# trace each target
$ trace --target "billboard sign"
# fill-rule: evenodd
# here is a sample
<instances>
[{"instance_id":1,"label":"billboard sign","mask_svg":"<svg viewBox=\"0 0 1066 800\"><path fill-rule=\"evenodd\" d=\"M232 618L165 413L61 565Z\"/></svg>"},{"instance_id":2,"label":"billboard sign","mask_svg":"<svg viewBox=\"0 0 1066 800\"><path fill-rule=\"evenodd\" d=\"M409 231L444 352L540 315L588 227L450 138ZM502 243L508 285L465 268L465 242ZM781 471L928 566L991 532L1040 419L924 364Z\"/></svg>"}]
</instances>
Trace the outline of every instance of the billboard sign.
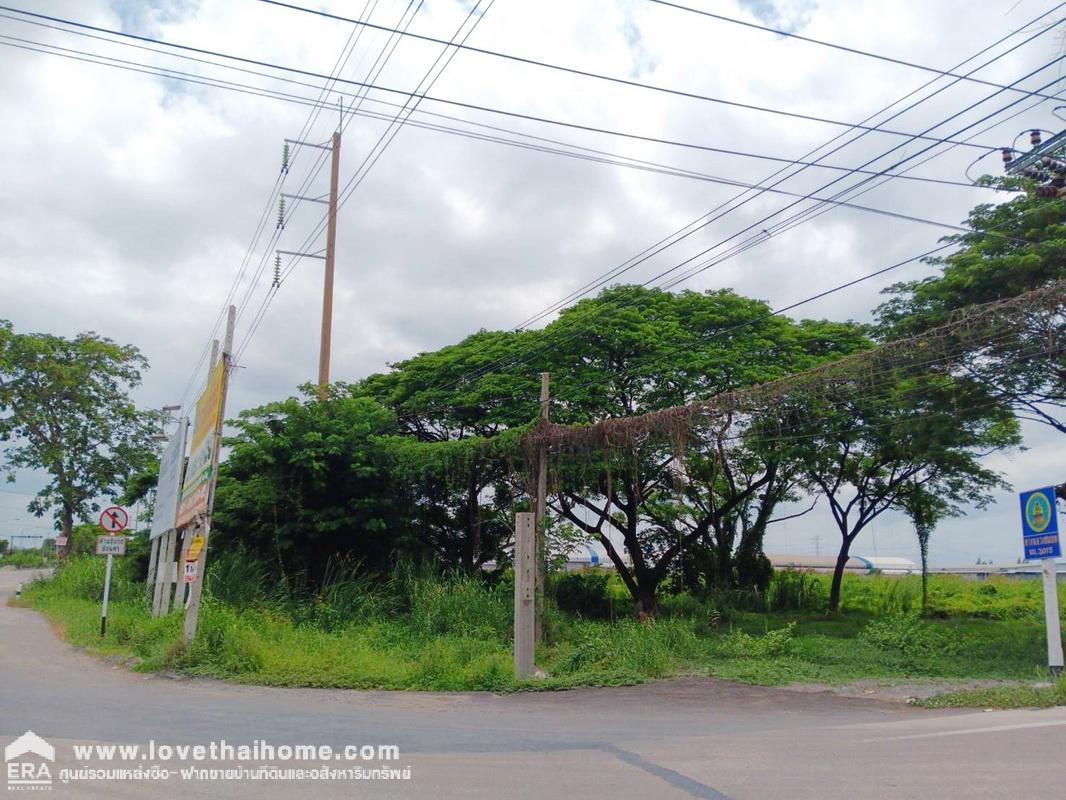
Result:
<instances>
[{"instance_id":1,"label":"billboard sign","mask_svg":"<svg viewBox=\"0 0 1066 800\"><path fill-rule=\"evenodd\" d=\"M179 420L177 430L171 438L161 457L151 529L149 539L154 540L175 526L177 509L181 484L188 419L183 417Z\"/></svg>"},{"instance_id":2,"label":"billboard sign","mask_svg":"<svg viewBox=\"0 0 1066 800\"><path fill-rule=\"evenodd\" d=\"M187 526L198 516L206 513L211 483L214 458L218 442L218 431L222 410L222 395L226 370L224 357L212 368L207 385L197 402L195 423L190 441L190 451L179 502L175 526L180 529Z\"/></svg>"}]
</instances>

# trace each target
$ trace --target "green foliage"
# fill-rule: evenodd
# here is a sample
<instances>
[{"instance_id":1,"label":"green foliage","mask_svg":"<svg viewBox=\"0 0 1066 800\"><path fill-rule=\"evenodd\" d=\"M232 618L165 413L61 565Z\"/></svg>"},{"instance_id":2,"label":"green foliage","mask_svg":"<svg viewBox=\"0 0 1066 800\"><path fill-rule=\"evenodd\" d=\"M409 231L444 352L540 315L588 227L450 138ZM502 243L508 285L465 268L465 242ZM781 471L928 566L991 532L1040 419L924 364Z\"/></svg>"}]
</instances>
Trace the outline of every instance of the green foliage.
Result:
<instances>
[{"instance_id":1,"label":"green foliage","mask_svg":"<svg viewBox=\"0 0 1066 800\"><path fill-rule=\"evenodd\" d=\"M959 248L949 256L930 261L942 268L939 275L890 287L892 298L877 310L884 336L893 338L923 331L944 321L951 313L969 305L1010 298L1066 278L1066 203L1022 194L1007 203L978 205L970 214L967 224L974 232L953 237ZM1066 324L1061 315L1030 313L1020 331L975 350L965 364L965 372L991 390L1002 402L1064 434L1066 428L1061 411L1066 401L1066 385L1062 378L1066 360L1060 352L1053 360L1047 357L1050 342L1062 340Z\"/></svg>"},{"instance_id":2,"label":"green foliage","mask_svg":"<svg viewBox=\"0 0 1066 800\"><path fill-rule=\"evenodd\" d=\"M904 614L873 621L869 623L860 636L862 640L875 646L912 667L919 667L933 660L954 655L960 650L960 644L956 638L946 634L943 630L924 620L916 614Z\"/></svg>"},{"instance_id":3,"label":"green foliage","mask_svg":"<svg viewBox=\"0 0 1066 800\"><path fill-rule=\"evenodd\" d=\"M412 498L389 472L388 455L375 439L395 431L394 415L369 399L337 397L322 403L315 399L291 398L242 413L236 423L238 434L226 442L233 449L220 471L216 496L212 547L225 550L243 547L273 569L281 580L318 585L323 581L329 560L339 556L360 562L367 571L386 571L397 552L410 551Z\"/></svg>"},{"instance_id":4,"label":"green foliage","mask_svg":"<svg viewBox=\"0 0 1066 800\"><path fill-rule=\"evenodd\" d=\"M118 494L129 476L147 467L155 458L157 448L154 436L159 413L138 411L128 393L140 383L147 361L134 346L123 346L90 332L71 339L45 334L16 333L9 322L0 320L0 442L10 442L4 449L4 466L12 479L15 469L43 470L51 479L28 506L38 517L52 511L66 535L77 518L85 518L98 509L96 497Z\"/></svg>"},{"instance_id":5,"label":"green foliage","mask_svg":"<svg viewBox=\"0 0 1066 800\"><path fill-rule=\"evenodd\" d=\"M169 669L259 684L434 690L512 690L629 683L681 674L708 674L757 683L804 681L839 682L863 678L966 678L1028 680L1044 661L1041 604L1038 581L981 583L932 575L933 596L954 596L958 617L917 619L914 615L873 615L863 607L832 616L802 612L732 612L728 623L711 624L715 606L683 594L665 601L663 617L643 622L621 617L615 624L581 618L549 608L549 633L536 658L548 677L518 682L513 677L510 633L513 587L506 579L494 583L458 574L438 576L403 565L386 579L362 586L357 566L340 564L332 570L336 592L298 597L259 591L257 604L231 604L209 591L204 594L198 639L188 648L180 646L180 614L151 619L141 583L129 580L129 566L117 559L107 637L99 638L99 594L102 583L102 559L84 556L63 564L52 580L35 582L23 594L24 599L60 623L70 641L103 652L137 657L139 670ZM844 586L844 608L876 605L893 581L918 588L917 579L849 576ZM989 597L986 585L1026 607L1027 618L984 619L962 611L964 605L979 613ZM254 582L262 577L235 562L215 575ZM254 593L235 591L236 598Z\"/></svg>"},{"instance_id":6,"label":"green foliage","mask_svg":"<svg viewBox=\"0 0 1066 800\"><path fill-rule=\"evenodd\" d=\"M9 566L19 568L38 568L45 567L51 564L53 560L52 548L35 548L31 549L23 549L9 550L0 555L0 566Z\"/></svg>"},{"instance_id":7,"label":"green foliage","mask_svg":"<svg viewBox=\"0 0 1066 800\"><path fill-rule=\"evenodd\" d=\"M562 611L579 615L592 619L608 619L612 617L612 600L609 595L608 583L609 575L606 571L589 570L577 572L565 573L555 578L553 582L555 602Z\"/></svg>"},{"instance_id":8,"label":"green foliage","mask_svg":"<svg viewBox=\"0 0 1066 800\"><path fill-rule=\"evenodd\" d=\"M1056 680L1040 685L1021 685L962 690L940 694L929 698L914 701L915 705L930 708L1043 708L1066 705L1066 676L1061 676Z\"/></svg>"},{"instance_id":9,"label":"green foliage","mask_svg":"<svg viewBox=\"0 0 1066 800\"><path fill-rule=\"evenodd\" d=\"M769 631L761 636L754 636L739 629L730 630L718 643L718 649L723 655L733 658L749 658L756 659L788 655L792 651L793 635L796 623L792 622L785 627Z\"/></svg>"}]
</instances>

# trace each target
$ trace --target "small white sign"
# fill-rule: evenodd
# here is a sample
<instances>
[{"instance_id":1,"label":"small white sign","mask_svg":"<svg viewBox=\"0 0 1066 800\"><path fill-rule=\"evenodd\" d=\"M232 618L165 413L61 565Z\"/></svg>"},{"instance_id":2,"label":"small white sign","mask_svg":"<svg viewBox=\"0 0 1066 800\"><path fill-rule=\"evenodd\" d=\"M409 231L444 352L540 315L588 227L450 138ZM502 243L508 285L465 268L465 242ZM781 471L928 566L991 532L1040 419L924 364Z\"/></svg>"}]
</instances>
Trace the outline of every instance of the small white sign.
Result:
<instances>
[{"instance_id":1,"label":"small white sign","mask_svg":"<svg viewBox=\"0 0 1066 800\"><path fill-rule=\"evenodd\" d=\"M184 583L194 583L198 576L198 565L196 561L186 561L184 567Z\"/></svg>"},{"instance_id":2,"label":"small white sign","mask_svg":"<svg viewBox=\"0 0 1066 800\"><path fill-rule=\"evenodd\" d=\"M126 552L126 545L128 537L124 536L118 536L100 535L96 537L96 555L112 555L123 556Z\"/></svg>"}]
</instances>

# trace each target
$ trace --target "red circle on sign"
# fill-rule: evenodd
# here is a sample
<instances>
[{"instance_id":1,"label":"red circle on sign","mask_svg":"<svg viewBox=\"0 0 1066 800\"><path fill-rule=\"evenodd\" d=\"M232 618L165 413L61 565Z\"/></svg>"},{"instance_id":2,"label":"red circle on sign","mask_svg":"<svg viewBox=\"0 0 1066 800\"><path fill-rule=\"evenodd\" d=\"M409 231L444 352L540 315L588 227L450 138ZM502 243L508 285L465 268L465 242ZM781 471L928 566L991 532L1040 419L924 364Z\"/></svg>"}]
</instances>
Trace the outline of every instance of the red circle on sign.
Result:
<instances>
[{"instance_id":1,"label":"red circle on sign","mask_svg":"<svg viewBox=\"0 0 1066 800\"><path fill-rule=\"evenodd\" d=\"M99 520L99 524L102 529L109 532L118 532L123 530L127 527L129 520L129 516L127 511L120 507L114 506L105 509L101 514Z\"/></svg>"}]
</instances>

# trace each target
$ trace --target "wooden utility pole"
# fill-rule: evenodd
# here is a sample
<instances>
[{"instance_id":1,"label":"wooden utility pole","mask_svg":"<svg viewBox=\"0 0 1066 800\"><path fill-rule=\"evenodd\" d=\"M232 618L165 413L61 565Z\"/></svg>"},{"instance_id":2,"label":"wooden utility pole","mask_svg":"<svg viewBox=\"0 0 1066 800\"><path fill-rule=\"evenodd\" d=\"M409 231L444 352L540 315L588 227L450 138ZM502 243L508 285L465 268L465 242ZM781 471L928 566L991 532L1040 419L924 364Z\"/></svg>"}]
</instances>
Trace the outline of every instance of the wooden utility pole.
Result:
<instances>
[{"instance_id":1,"label":"wooden utility pole","mask_svg":"<svg viewBox=\"0 0 1066 800\"><path fill-rule=\"evenodd\" d=\"M538 643L543 640L544 598L547 572L546 523L547 461L547 446L541 443L538 452L537 467L538 471L535 504L536 534L536 576L535 599L536 614L535 639ZM550 373L542 372L540 376L540 424L547 424L549 417L550 385Z\"/></svg>"},{"instance_id":2,"label":"wooden utility pole","mask_svg":"<svg viewBox=\"0 0 1066 800\"><path fill-rule=\"evenodd\" d=\"M333 133L331 151L331 172L327 228L326 252L324 278L318 384L320 401L325 400L329 381L331 344L336 238L339 166L341 135L339 130Z\"/></svg>"},{"instance_id":3,"label":"wooden utility pole","mask_svg":"<svg viewBox=\"0 0 1066 800\"><path fill-rule=\"evenodd\" d=\"M228 310L226 332L221 356L223 363L223 371L218 412L216 423L206 507L200 526L203 542L198 555L196 577L190 585L188 604L183 626L183 640L187 643L191 643L195 637L198 624L198 615L205 573L214 497L218 471L222 433L229 379L232 368L232 357L236 307L231 305ZM191 524L186 530L186 551L191 541L190 533L197 527ZM185 551L178 568L179 573L184 569ZM183 585L183 575L178 575L179 586Z\"/></svg>"},{"instance_id":4,"label":"wooden utility pole","mask_svg":"<svg viewBox=\"0 0 1066 800\"><path fill-rule=\"evenodd\" d=\"M518 512L515 519L514 571L515 577L514 618L514 666L516 679L532 677L535 670L535 642L536 612L535 595L536 573L536 522L534 513Z\"/></svg>"}]
</instances>

